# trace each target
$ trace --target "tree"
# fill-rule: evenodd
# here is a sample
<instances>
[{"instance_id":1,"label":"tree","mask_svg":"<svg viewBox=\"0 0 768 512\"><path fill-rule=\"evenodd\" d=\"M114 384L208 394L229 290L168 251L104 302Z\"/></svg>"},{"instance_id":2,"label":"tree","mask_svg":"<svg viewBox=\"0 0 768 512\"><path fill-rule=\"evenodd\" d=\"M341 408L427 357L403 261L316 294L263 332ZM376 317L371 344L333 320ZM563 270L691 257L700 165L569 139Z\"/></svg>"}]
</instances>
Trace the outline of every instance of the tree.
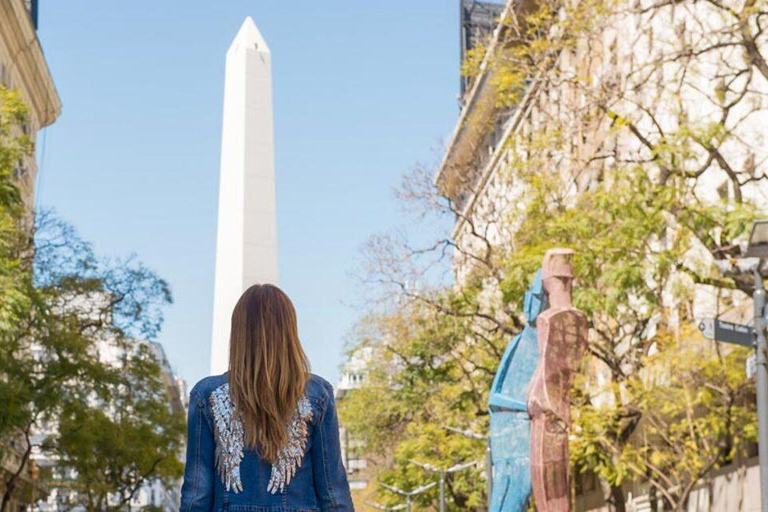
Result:
<instances>
[{"instance_id":1,"label":"tree","mask_svg":"<svg viewBox=\"0 0 768 512\"><path fill-rule=\"evenodd\" d=\"M59 325L64 314L78 330L74 339L86 345L90 364L95 370L93 376L67 381L78 389L64 397L59 391L53 419L58 427L45 440L45 445L59 458L61 471L74 471L78 501L90 510L104 510L114 505L118 510L130 501L143 484L156 480L168 484L181 476L183 468L179 460L184 433L184 420L180 413L172 411L161 377L161 369L146 340L153 338L159 330L162 319L161 307L171 300L167 284L135 260L108 262L98 260L88 245L77 238L72 228L46 213L38 216L35 275L38 289L45 293L54 315L52 321ZM70 369L81 376L86 365L82 360Z\"/></svg>"},{"instance_id":2,"label":"tree","mask_svg":"<svg viewBox=\"0 0 768 512\"><path fill-rule=\"evenodd\" d=\"M186 425L183 416L170 410L164 384L160 379L160 367L146 343L133 343L123 349L128 353L118 365L121 375L120 383L111 387L105 409L87 401L69 403L62 412L56 443L57 452L62 456L61 467L76 471L78 485L84 490L78 496L79 503L90 511L119 510L128 505L143 485L159 479L168 488L182 475L183 465L178 458L182 448Z\"/></svg>"},{"instance_id":3,"label":"tree","mask_svg":"<svg viewBox=\"0 0 768 512\"><path fill-rule=\"evenodd\" d=\"M493 364L497 357L471 346L464 327L469 323L410 304L393 314L367 317L361 324L356 338L359 342L352 350L368 351L364 357L368 364L366 385L340 401L341 423L366 444L366 455L374 460L375 466L387 468L376 476L376 480L403 489L414 489L436 478L410 462L416 460L447 468L458 463L485 460L485 444L450 432L444 427L487 429L488 378L493 376ZM452 509L459 510L475 509L484 503L484 488L479 468L448 475L446 489ZM424 507L437 499L437 488L414 497L414 503ZM398 504L401 498L384 491L377 501L393 505ZM488 367L478 375L478 367ZM446 298L434 297L437 302Z\"/></svg>"},{"instance_id":4,"label":"tree","mask_svg":"<svg viewBox=\"0 0 768 512\"><path fill-rule=\"evenodd\" d=\"M8 389L1 390L5 436L23 435L25 448L19 469L7 479L4 503L8 502L34 448L52 454L70 470L75 469L80 487L86 497L103 491L89 477L83 459L93 460L100 439L114 449L121 436L126 439L127 451L111 461L112 474L109 490L128 500L143 482L157 478L166 479L180 475L179 451L183 433L183 419L170 411L161 383L159 366L144 344L135 340L152 337L158 330L163 317L158 309L170 299L167 286L150 271L134 261L102 262L97 259L88 245L77 237L72 228L49 214L40 214L37 218L36 245L34 255L34 282L29 279L24 290L31 306L18 316L14 329L4 332L2 373ZM119 361L110 361L106 353L125 354ZM82 437L86 431L94 437Z\"/></svg>"},{"instance_id":5,"label":"tree","mask_svg":"<svg viewBox=\"0 0 768 512\"><path fill-rule=\"evenodd\" d=\"M457 387L466 392L489 389L488 365L473 360L481 350L501 351L507 338L520 330L522 295L547 248L563 246L577 250L575 303L591 318L589 357L584 363L582 385L590 391L575 394L573 466L597 474L613 507L622 511L626 498L621 484L630 478L648 480L669 508L684 509L692 486L712 468L731 460L749 439L754 419L744 393L745 377L735 370L734 356L702 346L700 353L692 349L696 299L704 294L720 306L737 307L750 287L748 279L724 277L715 270L713 261L729 262L736 254L765 197L767 155L762 142L766 99L764 5L753 2L615 2L596 0L574 4L555 0L523 5L516 17L503 21L502 41L479 70L492 84L494 103L461 127L479 148L488 131L515 112L522 120L504 148L506 155L497 173L484 182L474 154L460 155L447 162L452 179L432 183L432 170L417 168L398 194L420 218L446 218L460 226L455 237L444 231L420 246L403 234L375 237L369 245L365 282L380 293L373 304L388 303L401 323L419 325L411 316L437 318L456 335L450 348L431 345L429 354L414 354L389 368L387 396L405 396L404 386L427 391L435 379L425 361L462 367L469 377ZM717 394L672 401L670 410L656 407L677 386L722 387L723 374L733 380ZM649 465L675 451L691 460L666 481ZM661 438L661 426L682 418L696 435ZM458 273L455 282L434 283L452 253ZM665 365L680 369L679 374L639 386ZM460 420L475 428L485 428L483 407ZM371 401L366 417L379 418L378 407L392 407L391 400ZM382 435L391 453L411 442ZM376 422L360 430L367 441L374 443ZM403 471L402 461L390 460L386 471ZM478 196L474 208L465 209L466 195ZM702 428L716 419L726 422L729 427ZM411 333L397 341L407 345L419 337ZM392 345L390 337L380 336L379 346ZM687 360L696 360L700 366L681 368ZM410 382L398 383L400 374L410 375ZM450 413L431 421L450 422ZM724 407L732 398L740 407ZM375 356L373 369L384 363Z\"/></svg>"},{"instance_id":6,"label":"tree","mask_svg":"<svg viewBox=\"0 0 768 512\"><path fill-rule=\"evenodd\" d=\"M632 376L622 389L629 397L624 400L635 405L643 420L638 435L631 438L627 446L610 461L603 462L601 458L610 448L611 442L606 442L616 430L612 416L606 416L587 399L580 408L579 432L574 441L575 451L582 460L598 470L620 468L629 476L650 483L653 501L662 501L675 510L684 510L694 486L711 471L732 462L744 454L745 445L757 439L754 387L752 382L744 378L745 361L749 351L745 349L728 350L716 345L705 348L707 342L689 326L686 333L660 333L656 339L661 348L658 352L645 357L644 372Z\"/></svg>"},{"instance_id":7,"label":"tree","mask_svg":"<svg viewBox=\"0 0 768 512\"><path fill-rule=\"evenodd\" d=\"M170 301L170 292L165 282L135 260L110 261L97 258L89 245L77 237L73 228L49 213L36 215L34 232L31 228L32 214L21 197L18 180L20 162L30 155L32 146L22 127L26 119L26 109L15 92L0 88L0 292L0 452L20 446L19 462L16 468L2 475L0 511L8 510L11 500L21 483L33 450L38 449L68 460L67 444L53 435L60 426L71 427L72 410L78 410L86 416L112 406L112 400L125 404L122 420L126 435L141 433L144 441L165 442L152 447L136 442L131 453L119 461L123 481L138 482L131 472L138 467L143 478L168 477L179 472L177 457L180 438L180 419L168 411L158 392L159 367L133 340L153 338L162 324L162 307ZM104 360L104 354L111 349L126 350L132 355L117 366ZM164 461L154 466L146 464L152 453L164 455Z\"/></svg>"}]
</instances>

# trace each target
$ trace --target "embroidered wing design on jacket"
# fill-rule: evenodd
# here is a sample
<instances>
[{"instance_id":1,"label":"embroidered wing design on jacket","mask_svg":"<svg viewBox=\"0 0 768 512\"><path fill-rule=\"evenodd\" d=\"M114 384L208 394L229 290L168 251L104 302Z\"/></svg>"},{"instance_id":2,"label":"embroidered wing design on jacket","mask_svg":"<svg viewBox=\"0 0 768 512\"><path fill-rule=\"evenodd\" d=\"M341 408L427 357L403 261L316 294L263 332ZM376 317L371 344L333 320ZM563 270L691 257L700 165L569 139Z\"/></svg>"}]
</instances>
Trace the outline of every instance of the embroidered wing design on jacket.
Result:
<instances>
[{"instance_id":1,"label":"embroidered wing design on jacket","mask_svg":"<svg viewBox=\"0 0 768 512\"><path fill-rule=\"evenodd\" d=\"M229 394L229 384L225 383L211 392L210 401L214 419L214 432L216 444L215 453L216 466L225 488L229 492L238 493L243 490L240 472L240 464L244 456L245 440L243 425ZM298 401L295 414L288 427L287 441L272 467L267 491L273 494L283 491L295 475L302 462L307 443L309 424L312 419L312 410L310 401L305 397L301 397Z\"/></svg>"},{"instance_id":2,"label":"embroidered wing design on jacket","mask_svg":"<svg viewBox=\"0 0 768 512\"><path fill-rule=\"evenodd\" d=\"M242 423L231 400L229 392L229 384L223 384L214 390L210 396L210 401L214 419L215 451L215 459L216 467L226 490L237 494L243 490L240 474L240 464L244 455L244 433Z\"/></svg>"},{"instance_id":3,"label":"embroidered wing design on jacket","mask_svg":"<svg viewBox=\"0 0 768 512\"><path fill-rule=\"evenodd\" d=\"M301 397L298 401L295 414L289 426L286 445L281 451L272 467L271 475L267 490L272 494L283 492L285 488L291 481L301 464L307 442L309 423L312 418L312 410L310 401L305 397Z\"/></svg>"}]
</instances>

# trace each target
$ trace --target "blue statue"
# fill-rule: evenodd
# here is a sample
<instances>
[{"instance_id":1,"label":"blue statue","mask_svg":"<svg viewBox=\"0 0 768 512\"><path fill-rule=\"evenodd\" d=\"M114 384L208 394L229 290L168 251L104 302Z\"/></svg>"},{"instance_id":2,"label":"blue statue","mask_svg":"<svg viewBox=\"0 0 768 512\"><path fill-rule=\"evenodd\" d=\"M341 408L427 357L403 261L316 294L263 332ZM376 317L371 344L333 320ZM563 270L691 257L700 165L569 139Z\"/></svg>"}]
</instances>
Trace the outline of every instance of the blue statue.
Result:
<instances>
[{"instance_id":1,"label":"blue statue","mask_svg":"<svg viewBox=\"0 0 768 512\"><path fill-rule=\"evenodd\" d=\"M529 385L539 360L539 351L537 340L536 319L547 306L547 300L542 281L542 271L539 270L525 296L524 306L526 325L523 331L512 339L504 354L494 380L489 400L491 453L493 468L493 481L490 511L495 512L525 512L532 492L530 458L531 422L527 407L527 394Z\"/></svg>"}]
</instances>

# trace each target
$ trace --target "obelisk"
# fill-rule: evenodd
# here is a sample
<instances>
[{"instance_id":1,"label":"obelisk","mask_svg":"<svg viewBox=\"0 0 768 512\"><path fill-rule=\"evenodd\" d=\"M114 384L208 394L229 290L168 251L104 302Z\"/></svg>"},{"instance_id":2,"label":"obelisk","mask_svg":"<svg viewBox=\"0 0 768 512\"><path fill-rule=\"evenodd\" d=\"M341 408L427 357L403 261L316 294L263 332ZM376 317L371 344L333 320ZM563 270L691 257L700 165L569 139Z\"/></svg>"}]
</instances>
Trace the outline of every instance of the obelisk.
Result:
<instances>
[{"instance_id":1,"label":"obelisk","mask_svg":"<svg viewBox=\"0 0 768 512\"><path fill-rule=\"evenodd\" d=\"M213 375L227 371L231 315L238 298L247 287L259 283L276 284L278 276L276 210L274 170L274 145L271 64L270 50L252 18L247 17L227 52L224 94L220 180L211 356L211 368Z\"/></svg>"}]
</instances>

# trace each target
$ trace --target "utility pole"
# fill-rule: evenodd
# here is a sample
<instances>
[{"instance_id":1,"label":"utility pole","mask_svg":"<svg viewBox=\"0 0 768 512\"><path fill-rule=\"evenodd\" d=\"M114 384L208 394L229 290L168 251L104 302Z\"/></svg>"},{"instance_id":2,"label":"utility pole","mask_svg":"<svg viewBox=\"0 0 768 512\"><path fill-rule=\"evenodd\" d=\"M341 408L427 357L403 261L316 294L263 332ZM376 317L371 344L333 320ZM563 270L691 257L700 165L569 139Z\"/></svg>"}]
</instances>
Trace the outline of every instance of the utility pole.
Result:
<instances>
[{"instance_id":1,"label":"utility pole","mask_svg":"<svg viewBox=\"0 0 768 512\"><path fill-rule=\"evenodd\" d=\"M412 498L417 495L422 493L436 485L434 481L433 483L423 486L411 491L405 491L396 487L392 486L382 483L380 485L394 493L399 495L405 497L406 501L406 508L407 512L412 512Z\"/></svg>"},{"instance_id":2,"label":"utility pole","mask_svg":"<svg viewBox=\"0 0 768 512\"><path fill-rule=\"evenodd\" d=\"M446 469L442 469L430 464L420 462L412 459L410 462L430 472L438 473L439 477L439 512L445 512L446 505L445 484L445 480L446 474L457 472L479 464L476 460L468 463L458 464Z\"/></svg>"},{"instance_id":3,"label":"utility pole","mask_svg":"<svg viewBox=\"0 0 768 512\"><path fill-rule=\"evenodd\" d=\"M763 280L762 268L768 256L768 220L759 220L753 224L746 250L742 257L757 259L757 264L751 268L754 278L753 304L754 312L752 326L734 324L713 319L701 323L700 328L706 337L720 341L745 346L754 346L758 432L758 445L760 474L761 512L768 512L768 366L766 332L768 321L766 307L766 291ZM724 270L725 275L733 276L743 274L743 270L739 271Z\"/></svg>"},{"instance_id":4,"label":"utility pole","mask_svg":"<svg viewBox=\"0 0 768 512\"><path fill-rule=\"evenodd\" d=\"M756 339L756 388L759 437L758 444L760 472L761 506L762 512L768 512L768 360L766 356L767 343L766 338L766 293L761 272L763 260L761 259L754 269L754 291L753 295L754 311L754 328Z\"/></svg>"}]
</instances>

